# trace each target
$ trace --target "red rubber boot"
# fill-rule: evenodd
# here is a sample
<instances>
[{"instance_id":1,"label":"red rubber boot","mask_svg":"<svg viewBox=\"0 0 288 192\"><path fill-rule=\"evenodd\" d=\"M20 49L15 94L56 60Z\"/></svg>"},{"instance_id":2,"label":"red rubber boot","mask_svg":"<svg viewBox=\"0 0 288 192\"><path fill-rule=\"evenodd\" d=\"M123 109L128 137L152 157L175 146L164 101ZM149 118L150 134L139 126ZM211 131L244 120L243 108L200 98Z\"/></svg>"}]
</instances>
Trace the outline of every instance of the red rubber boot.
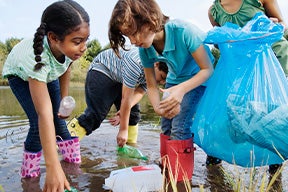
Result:
<instances>
[{"instance_id":1,"label":"red rubber boot","mask_svg":"<svg viewBox=\"0 0 288 192\"><path fill-rule=\"evenodd\" d=\"M170 136L166 135L165 136L162 132L160 135L160 155L162 159L165 155L167 155L166 145L166 141L170 139Z\"/></svg>"},{"instance_id":2,"label":"red rubber boot","mask_svg":"<svg viewBox=\"0 0 288 192\"><path fill-rule=\"evenodd\" d=\"M166 147L168 159L167 170L171 170L169 175L171 182L172 180L171 176L172 178L173 176L173 180L178 182L181 181L187 180L191 180L192 178L194 167L194 153L193 140L191 137L190 139L184 140L167 140L166 143Z\"/></svg>"}]
</instances>

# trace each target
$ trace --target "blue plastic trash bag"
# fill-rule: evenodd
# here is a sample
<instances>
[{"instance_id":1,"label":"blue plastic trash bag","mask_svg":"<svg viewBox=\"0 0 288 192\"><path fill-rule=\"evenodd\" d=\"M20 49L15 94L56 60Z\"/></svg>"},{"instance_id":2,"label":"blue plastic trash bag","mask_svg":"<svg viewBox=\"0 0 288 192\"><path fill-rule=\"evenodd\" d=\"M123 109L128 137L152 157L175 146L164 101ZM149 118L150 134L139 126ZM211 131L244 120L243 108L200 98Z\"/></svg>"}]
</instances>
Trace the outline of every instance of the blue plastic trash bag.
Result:
<instances>
[{"instance_id":1,"label":"blue plastic trash bag","mask_svg":"<svg viewBox=\"0 0 288 192\"><path fill-rule=\"evenodd\" d=\"M282 163L284 159L288 158L288 84L284 73L279 62L271 49L271 45L282 37L283 33L283 26L272 22L263 13L257 13L254 18L241 28L231 23L227 23L221 27L215 27L209 31L205 43L218 44L220 51L220 57L214 72L207 85L207 88L199 104L192 127L195 143L199 146L209 155L219 158L228 162L247 167Z\"/></svg>"}]
</instances>

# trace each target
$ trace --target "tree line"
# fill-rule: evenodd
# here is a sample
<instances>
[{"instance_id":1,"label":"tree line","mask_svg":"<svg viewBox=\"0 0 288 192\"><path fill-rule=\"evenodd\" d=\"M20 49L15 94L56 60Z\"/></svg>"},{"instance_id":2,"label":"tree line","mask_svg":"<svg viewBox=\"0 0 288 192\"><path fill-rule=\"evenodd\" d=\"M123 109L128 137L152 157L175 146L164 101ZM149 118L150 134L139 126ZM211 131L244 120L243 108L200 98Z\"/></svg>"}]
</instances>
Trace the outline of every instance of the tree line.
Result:
<instances>
[{"instance_id":1,"label":"tree line","mask_svg":"<svg viewBox=\"0 0 288 192\"><path fill-rule=\"evenodd\" d=\"M101 45L97 39L95 39L87 42L87 49L83 56L77 60L76 60L72 66L71 82L81 83L85 82L85 81L87 70L90 64L93 60L100 52L109 48L110 46L109 44L103 47ZM15 38L8 38L4 43L0 41L0 85L8 85L8 81L2 77L2 72L4 63L8 55L14 46L22 40L23 39ZM213 47L212 49L212 53L215 58L214 65L215 67L217 63L220 56L220 54L219 50Z\"/></svg>"}]
</instances>

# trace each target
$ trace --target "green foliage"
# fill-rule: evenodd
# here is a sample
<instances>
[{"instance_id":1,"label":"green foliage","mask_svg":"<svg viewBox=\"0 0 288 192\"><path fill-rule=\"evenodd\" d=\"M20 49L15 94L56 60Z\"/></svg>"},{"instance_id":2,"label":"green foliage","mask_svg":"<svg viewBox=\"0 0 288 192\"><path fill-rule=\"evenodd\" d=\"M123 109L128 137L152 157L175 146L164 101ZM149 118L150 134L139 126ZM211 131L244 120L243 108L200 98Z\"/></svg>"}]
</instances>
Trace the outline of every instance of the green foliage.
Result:
<instances>
[{"instance_id":1,"label":"green foliage","mask_svg":"<svg viewBox=\"0 0 288 192\"><path fill-rule=\"evenodd\" d=\"M1 76L0 81L1 86L3 84L7 84L2 78L2 72L4 63L8 55L14 46L21 41L21 39L15 38L10 38L6 40L5 43L1 42L0 43L0 78Z\"/></svg>"},{"instance_id":2,"label":"green foliage","mask_svg":"<svg viewBox=\"0 0 288 192\"><path fill-rule=\"evenodd\" d=\"M10 38L5 41L7 52L10 53L10 52L15 45L19 43L22 39L14 38Z\"/></svg>"},{"instance_id":3,"label":"green foliage","mask_svg":"<svg viewBox=\"0 0 288 192\"><path fill-rule=\"evenodd\" d=\"M86 66L89 66L90 62L88 61L82 56L82 57L77 60L73 62L72 66L71 77L71 81L74 82L81 82L79 83L83 82L84 84L86 76L88 67Z\"/></svg>"},{"instance_id":4,"label":"green foliage","mask_svg":"<svg viewBox=\"0 0 288 192\"><path fill-rule=\"evenodd\" d=\"M86 53L84 54L84 58L91 63L96 55L101 51L101 46L98 40L93 40L89 42L88 41Z\"/></svg>"},{"instance_id":5,"label":"green foliage","mask_svg":"<svg viewBox=\"0 0 288 192\"><path fill-rule=\"evenodd\" d=\"M88 68L89 68L90 64L97 55L103 50L98 40L93 40L87 43L87 49L83 56L77 60L73 63L72 68L71 81L74 82L85 82L85 80Z\"/></svg>"}]
</instances>

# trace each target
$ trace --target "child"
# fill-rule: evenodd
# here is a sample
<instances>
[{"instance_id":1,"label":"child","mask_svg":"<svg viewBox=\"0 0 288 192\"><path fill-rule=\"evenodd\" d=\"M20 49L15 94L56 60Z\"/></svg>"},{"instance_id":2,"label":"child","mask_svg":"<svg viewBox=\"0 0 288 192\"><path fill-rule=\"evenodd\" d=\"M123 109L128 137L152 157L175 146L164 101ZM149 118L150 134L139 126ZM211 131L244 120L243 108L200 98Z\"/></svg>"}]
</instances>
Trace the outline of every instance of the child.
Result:
<instances>
[{"instance_id":1,"label":"child","mask_svg":"<svg viewBox=\"0 0 288 192\"><path fill-rule=\"evenodd\" d=\"M277 22L285 26L286 26L282 17L282 15L278 5L277 0L215 0L213 4L209 9L208 14L212 26L223 26L226 22L230 22L238 25L242 27L249 21L250 21L257 12L262 12L266 14L272 21ZM272 45L272 48L282 67L287 77L288 77L288 41L283 37L282 39ZM214 164L219 162L219 159L214 157L208 156L206 164ZM270 165L268 170L272 173L276 171L281 165Z\"/></svg>"},{"instance_id":2,"label":"child","mask_svg":"<svg viewBox=\"0 0 288 192\"><path fill-rule=\"evenodd\" d=\"M144 69L147 85L147 91L149 99L156 113L163 117L161 125L162 132L160 135L160 151L161 157L167 156L172 169L173 175L179 170L177 181L183 181L185 177L190 180L192 178L194 158L193 134L190 128L193 122L193 116L196 110L198 103L204 92L205 88L203 85L213 73L213 69L211 61L212 55L209 48L203 45L203 41L205 37L205 33L192 24L181 20L171 20L163 14L157 3L153 0L119 0L115 6L110 19L109 28L109 38L111 46L116 53L119 54L119 47L125 47L125 37L129 38L131 43L139 47L140 56ZM169 68L165 88L159 90L169 96L160 102L159 92L155 78L153 64L156 61L164 61ZM177 166L179 162L180 167Z\"/></svg>"},{"instance_id":3,"label":"child","mask_svg":"<svg viewBox=\"0 0 288 192\"><path fill-rule=\"evenodd\" d=\"M84 113L77 118L72 119L68 124L68 129L72 135L74 131L80 138L85 134L88 135L98 128L109 112L112 105L114 104L119 111L116 114L116 116L110 119L110 123L114 126L120 124L120 128L117 137L117 144L122 147L126 142L131 143L137 143L138 127L137 125L140 119L140 113L139 104L137 104L146 92L146 82L143 67L141 64L138 52L138 48L134 47L127 51L120 49L120 57L119 59L112 49L110 49L103 51L96 56L90 66L86 80L85 91L87 107ZM168 69L165 63L155 63L155 70L156 82L164 85Z\"/></svg>"},{"instance_id":4,"label":"child","mask_svg":"<svg viewBox=\"0 0 288 192\"><path fill-rule=\"evenodd\" d=\"M61 167L55 145L56 143L56 134L61 139L57 142L61 151L65 150L62 146L69 142L74 142L74 146L79 146L79 142L77 143L78 138L71 138L64 119L58 114L59 107L61 98L68 95L68 91L70 74L70 67L73 61L81 57L86 49L86 43L90 33L89 21L89 17L85 10L79 4L72 0L62 0L54 3L47 7L44 11L41 19L41 23L36 32L33 39L24 39L12 49L4 65L3 72L3 76L8 78L11 89L24 110L29 120L30 129L24 144L24 148L23 163L21 169L21 175L23 178L36 177L40 176L40 163L42 146L43 149L47 173L43 191L63 191L70 188L69 184ZM72 162L81 163L79 153L77 157L65 160Z\"/></svg>"},{"instance_id":5,"label":"child","mask_svg":"<svg viewBox=\"0 0 288 192\"><path fill-rule=\"evenodd\" d=\"M254 15L258 12L262 12L266 14L272 21L282 24L286 27L280 10L278 5L277 0L215 0L213 4L209 9L208 15L211 23L214 26L223 26L226 22L230 22L238 25L242 27L250 20L252 19ZM276 42L271 46L282 67L287 77L288 77L288 41L283 37L280 41Z\"/></svg>"}]
</instances>

